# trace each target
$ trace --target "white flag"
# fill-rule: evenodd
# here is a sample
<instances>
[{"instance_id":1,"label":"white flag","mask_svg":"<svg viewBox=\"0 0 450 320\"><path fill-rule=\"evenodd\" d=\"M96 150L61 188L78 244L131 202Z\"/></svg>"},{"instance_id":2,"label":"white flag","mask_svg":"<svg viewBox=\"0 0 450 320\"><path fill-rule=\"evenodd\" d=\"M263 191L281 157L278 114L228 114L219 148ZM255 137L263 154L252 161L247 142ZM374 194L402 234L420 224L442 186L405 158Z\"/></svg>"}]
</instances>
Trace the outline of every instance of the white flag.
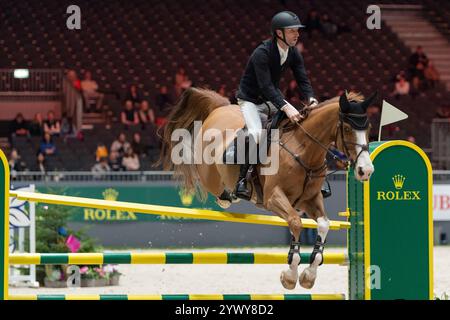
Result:
<instances>
[{"instance_id":1,"label":"white flag","mask_svg":"<svg viewBox=\"0 0 450 320\"><path fill-rule=\"evenodd\" d=\"M386 101L384 99L383 101L380 124L379 133L379 142L381 139L381 131L382 127L388 124L394 123L408 118L408 115L402 111L395 107Z\"/></svg>"}]
</instances>

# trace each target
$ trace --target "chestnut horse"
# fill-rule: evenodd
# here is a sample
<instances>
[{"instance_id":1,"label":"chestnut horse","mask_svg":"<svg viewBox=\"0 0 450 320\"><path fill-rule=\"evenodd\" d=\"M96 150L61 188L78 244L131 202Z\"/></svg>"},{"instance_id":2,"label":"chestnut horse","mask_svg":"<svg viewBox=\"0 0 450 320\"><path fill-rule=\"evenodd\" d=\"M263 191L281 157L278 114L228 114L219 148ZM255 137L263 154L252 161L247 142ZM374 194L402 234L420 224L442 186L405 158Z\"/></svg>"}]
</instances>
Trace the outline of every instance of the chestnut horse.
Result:
<instances>
[{"instance_id":1,"label":"chestnut horse","mask_svg":"<svg viewBox=\"0 0 450 320\"><path fill-rule=\"evenodd\" d=\"M300 123L291 123L286 119L280 123L279 141L272 141L268 153L278 152L279 164L276 174L262 175L261 171L267 164L258 164L257 169L263 193L263 207L269 211L274 212L286 221L292 236L288 261L289 269L281 273L280 281L286 289L294 289L298 279L301 286L309 289L314 285L318 266L322 264L324 245L330 223L325 212L321 187L326 175L326 168L325 158L332 144L344 153L351 165L358 180L365 181L369 179L374 170L368 151L368 132L369 124L366 111L376 94L365 101L361 95L352 92L323 102L314 108L306 109L307 118ZM245 126L239 106L233 105L225 98L210 90L191 88L184 92L169 117L163 136L163 147L160 160L166 170L174 170L176 175L184 179L183 184L187 191L200 193L200 197L204 199L208 192L215 196L219 205L226 207L231 204L231 196L239 174L239 165L219 163L181 162L173 163L173 157L179 145L174 134L178 128L194 134L194 121L201 121L201 129L192 138L197 146L208 147L204 134L211 128L222 134L221 142L215 145L216 155L222 155L235 136L225 136L226 129L236 132ZM298 266L300 262L300 234L303 228L300 215L304 212L318 224L318 233L308 266L298 277ZM189 151L184 150L183 160L195 155L192 147ZM256 203L257 197L254 187L251 202Z\"/></svg>"}]
</instances>

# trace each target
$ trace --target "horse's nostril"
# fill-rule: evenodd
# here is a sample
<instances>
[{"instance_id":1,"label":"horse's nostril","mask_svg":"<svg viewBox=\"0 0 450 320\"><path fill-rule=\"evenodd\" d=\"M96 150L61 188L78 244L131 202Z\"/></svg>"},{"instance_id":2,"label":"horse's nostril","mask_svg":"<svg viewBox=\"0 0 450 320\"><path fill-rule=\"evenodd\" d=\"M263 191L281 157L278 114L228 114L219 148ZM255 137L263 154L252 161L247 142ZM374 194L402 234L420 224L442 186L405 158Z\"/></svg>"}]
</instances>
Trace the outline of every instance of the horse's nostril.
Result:
<instances>
[{"instance_id":1,"label":"horse's nostril","mask_svg":"<svg viewBox=\"0 0 450 320\"><path fill-rule=\"evenodd\" d=\"M364 171L363 173L362 167L358 167L358 172L359 176L364 176Z\"/></svg>"}]
</instances>

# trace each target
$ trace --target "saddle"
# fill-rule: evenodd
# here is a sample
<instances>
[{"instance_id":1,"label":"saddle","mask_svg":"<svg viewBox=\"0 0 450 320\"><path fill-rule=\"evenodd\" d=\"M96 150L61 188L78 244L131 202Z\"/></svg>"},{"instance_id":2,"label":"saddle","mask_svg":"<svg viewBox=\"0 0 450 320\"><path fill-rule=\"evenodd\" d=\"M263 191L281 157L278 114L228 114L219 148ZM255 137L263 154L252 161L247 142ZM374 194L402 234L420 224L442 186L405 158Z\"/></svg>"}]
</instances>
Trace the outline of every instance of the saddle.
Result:
<instances>
[{"instance_id":1,"label":"saddle","mask_svg":"<svg viewBox=\"0 0 450 320\"><path fill-rule=\"evenodd\" d=\"M247 174L247 181L251 187L255 189L257 197L257 201L256 205L259 207L263 207L263 197L262 186L256 168L257 165L264 161L259 157L267 157L267 153L270 147L271 139L271 131L277 128L286 117L285 113L283 111L279 111L271 118L266 118L265 116L261 116L262 127L266 129L267 134L263 134L262 138L266 140L260 142L255 149L251 151L251 161L256 159L256 163L250 162L255 165L251 167ZM250 146L249 143L249 135L245 126L241 131L237 133L237 136L232 143L228 146L223 155L223 162L227 164L240 164L238 157L238 146L239 135L244 135L245 139L245 148L247 153ZM260 150L265 141L266 147L266 153L261 156Z\"/></svg>"}]
</instances>

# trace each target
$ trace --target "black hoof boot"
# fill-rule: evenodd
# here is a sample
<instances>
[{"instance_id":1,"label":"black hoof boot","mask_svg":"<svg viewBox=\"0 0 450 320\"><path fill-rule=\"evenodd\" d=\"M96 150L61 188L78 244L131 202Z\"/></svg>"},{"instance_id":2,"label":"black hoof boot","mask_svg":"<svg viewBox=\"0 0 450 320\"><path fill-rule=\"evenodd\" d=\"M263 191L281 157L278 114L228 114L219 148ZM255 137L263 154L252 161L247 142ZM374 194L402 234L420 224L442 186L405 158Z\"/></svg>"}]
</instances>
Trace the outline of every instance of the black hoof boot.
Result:
<instances>
[{"instance_id":1,"label":"black hoof boot","mask_svg":"<svg viewBox=\"0 0 450 320\"><path fill-rule=\"evenodd\" d=\"M321 188L321 192L324 199L330 197L332 194L330 185L327 179L322 186Z\"/></svg>"}]
</instances>

